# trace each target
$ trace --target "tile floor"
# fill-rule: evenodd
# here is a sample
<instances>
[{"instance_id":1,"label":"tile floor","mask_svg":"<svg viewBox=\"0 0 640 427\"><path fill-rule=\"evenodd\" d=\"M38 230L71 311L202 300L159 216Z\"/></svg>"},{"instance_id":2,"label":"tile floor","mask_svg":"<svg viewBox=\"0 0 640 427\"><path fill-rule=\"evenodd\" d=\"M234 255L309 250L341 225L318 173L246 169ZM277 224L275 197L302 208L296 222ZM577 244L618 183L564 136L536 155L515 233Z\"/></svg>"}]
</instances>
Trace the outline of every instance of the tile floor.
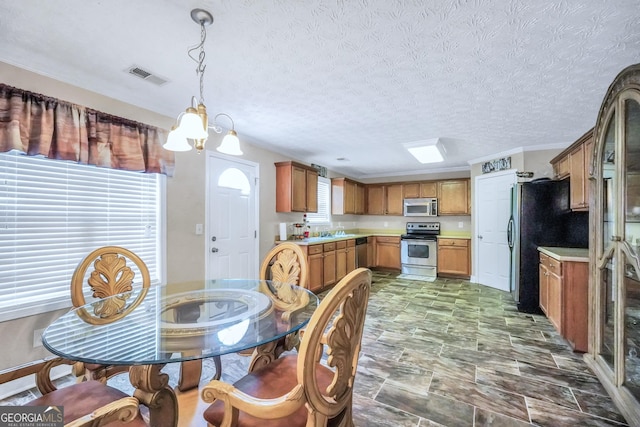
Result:
<instances>
[{"instance_id":1,"label":"tile floor","mask_svg":"<svg viewBox=\"0 0 640 427\"><path fill-rule=\"evenodd\" d=\"M354 425L359 426L476 426L618 426L626 424L601 385L582 360L581 354L573 353L545 317L518 312L509 294L462 280L438 279L434 283L397 279L397 273L375 271L354 395ZM223 357L223 380L232 382L246 372L248 358L230 355ZM174 386L177 379L177 363L166 367ZM212 372L212 362L205 360L203 384ZM111 381L125 389L126 376L118 376ZM30 396L28 391L13 399L14 404Z\"/></svg>"}]
</instances>

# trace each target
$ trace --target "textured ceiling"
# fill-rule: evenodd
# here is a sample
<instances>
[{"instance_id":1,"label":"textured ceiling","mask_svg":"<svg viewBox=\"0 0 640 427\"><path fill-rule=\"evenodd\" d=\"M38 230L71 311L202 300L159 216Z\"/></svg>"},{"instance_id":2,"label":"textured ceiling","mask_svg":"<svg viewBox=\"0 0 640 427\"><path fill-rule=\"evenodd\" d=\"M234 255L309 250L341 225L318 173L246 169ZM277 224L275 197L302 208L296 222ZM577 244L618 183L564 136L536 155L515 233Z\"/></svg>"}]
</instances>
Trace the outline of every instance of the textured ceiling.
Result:
<instances>
[{"instance_id":1,"label":"textured ceiling","mask_svg":"<svg viewBox=\"0 0 640 427\"><path fill-rule=\"evenodd\" d=\"M201 31L189 16L192 8L204 8L214 14L215 22L209 27L206 47L205 102L211 115L223 111L232 116L241 139L310 163L316 163L357 178L469 167L467 161L522 147L568 145L593 126L606 88L620 70L640 60L640 8L637 0L452 0L426 1L362 0L190 0L30 0L0 2L0 60L175 118L199 88L194 63L187 57L187 48L198 43ZM402 148L403 143L440 137L448 152L444 164L421 165ZM170 81L159 87L124 72L134 63Z\"/></svg>"}]
</instances>

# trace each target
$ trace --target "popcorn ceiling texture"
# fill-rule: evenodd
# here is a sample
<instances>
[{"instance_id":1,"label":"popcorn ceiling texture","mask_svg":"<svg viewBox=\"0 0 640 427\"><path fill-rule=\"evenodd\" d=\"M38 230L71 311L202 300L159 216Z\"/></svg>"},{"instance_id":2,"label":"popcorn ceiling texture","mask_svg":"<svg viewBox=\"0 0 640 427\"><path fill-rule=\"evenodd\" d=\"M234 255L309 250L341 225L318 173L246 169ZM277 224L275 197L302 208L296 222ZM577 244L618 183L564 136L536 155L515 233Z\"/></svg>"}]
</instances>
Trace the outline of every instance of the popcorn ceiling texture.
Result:
<instances>
[{"instance_id":1,"label":"popcorn ceiling texture","mask_svg":"<svg viewBox=\"0 0 640 427\"><path fill-rule=\"evenodd\" d=\"M151 0L95 2L68 0L58 1L3 2L0 6L0 60L173 117L183 110L199 89L194 65L185 51L199 41L199 30L188 14L193 7L208 9L216 20L208 29L205 102L211 115L222 110L232 116L241 139L310 163L320 164L354 177L369 177L446 168L468 168L467 161L521 147L567 146L593 126L608 85L621 69L638 61L640 42L640 9L636 0L467 0L440 1L362 0L228 0L193 2ZM402 143L440 137L448 152L445 164L423 166L402 148ZM124 71L134 63L170 81L161 88L128 75Z\"/></svg>"}]
</instances>

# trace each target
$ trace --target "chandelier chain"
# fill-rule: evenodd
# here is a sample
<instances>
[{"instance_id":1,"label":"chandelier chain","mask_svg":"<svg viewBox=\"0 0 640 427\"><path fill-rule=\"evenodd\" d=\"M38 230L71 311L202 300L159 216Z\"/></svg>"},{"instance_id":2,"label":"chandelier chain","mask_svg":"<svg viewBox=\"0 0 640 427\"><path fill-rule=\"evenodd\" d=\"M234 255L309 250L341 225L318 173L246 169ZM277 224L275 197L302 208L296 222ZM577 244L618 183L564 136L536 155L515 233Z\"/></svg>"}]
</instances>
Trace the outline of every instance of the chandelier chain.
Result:
<instances>
[{"instance_id":1,"label":"chandelier chain","mask_svg":"<svg viewBox=\"0 0 640 427\"><path fill-rule=\"evenodd\" d=\"M196 68L196 72L199 76L199 88L200 96L199 103L204 104L203 88L204 76L206 65L204 63L206 55L204 48L204 44L206 40L206 32L204 20L200 22L201 30L201 36L199 44L193 47L188 50L188 54L191 59L198 64ZM197 58L192 55L192 52L199 49L199 53Z\"/></svg>"}]
</instances>

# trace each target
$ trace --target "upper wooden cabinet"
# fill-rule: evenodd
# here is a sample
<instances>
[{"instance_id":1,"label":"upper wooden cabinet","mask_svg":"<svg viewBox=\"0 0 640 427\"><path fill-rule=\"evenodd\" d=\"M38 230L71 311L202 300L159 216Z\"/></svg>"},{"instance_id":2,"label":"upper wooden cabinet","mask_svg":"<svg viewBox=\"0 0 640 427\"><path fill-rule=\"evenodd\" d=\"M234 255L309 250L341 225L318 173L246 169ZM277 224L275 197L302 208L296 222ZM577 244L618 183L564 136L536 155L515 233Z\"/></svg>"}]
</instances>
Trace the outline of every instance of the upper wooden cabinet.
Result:
<instances>
[{"instance_id":1,"label":"upper wooden cabinet","mask_svg":"<svg viewBox=\"0 0 640 427\"><path fill-rule=\"evenodd\" d=\"M470 179L453 179L449 180L437 181L438 189L437 193L438 201L438 215L470 215Z\"/></svg>"},{"instance_id":2,"label":"upper wooden cabinet","mask_svg":"<svg viewBox=\"0 0 640 427\"><path fill-rule=\"evenodd\" d=\"M549 162L553 165L554 171L554 175L556 179L561 179L569 177L570 183L570 205L572 210L577 211L586 211L589 207L589 170L592 158L593 148L593 129L591 129L557 156Z\"/></svg>"},{"instance_id":3,"label":"upper wooden cabinet","mask_svg":"<svg viewBox=\"0 0 640 427\"><path fill-rule=\"evenodd\" d=\"M405 183L403 185L403 190L404 198L437 198L437 181L429 181L425 182Z\"/></svg>"},{"instance_id":4,"label":"upper wooden cabinet","mask_svg":"<svg viewBox=\"0 0 640 427\"><path fill-rule=\"evenodd\" d=\"M332 184L332 214L336 215L349 214L365 214L365 185L346 178L334 178L331 180Z\"/></svg>"},{"instance_id":5,"label":"upper wooden cabinet","mask_svg":"<svg viewBox=\"0 0 640 427\"><path fill-rule=\"evenodd\" d=\"M366 213L374 215L403 215L403 184L382 184L380 185L367 185L367 206Z\"/></svg>"},{"instance_id":6,"label":"upper wooden cabinet","mask_svg":"<svg viewBox=\"0 0 640 427\"><path fill-rule=\"evenodd\" d=\"M317 196L318 174L317 170L299 163L290 161L275 163L276 169L276 212L317 212Z\"/></svg>"}]
</instances>

